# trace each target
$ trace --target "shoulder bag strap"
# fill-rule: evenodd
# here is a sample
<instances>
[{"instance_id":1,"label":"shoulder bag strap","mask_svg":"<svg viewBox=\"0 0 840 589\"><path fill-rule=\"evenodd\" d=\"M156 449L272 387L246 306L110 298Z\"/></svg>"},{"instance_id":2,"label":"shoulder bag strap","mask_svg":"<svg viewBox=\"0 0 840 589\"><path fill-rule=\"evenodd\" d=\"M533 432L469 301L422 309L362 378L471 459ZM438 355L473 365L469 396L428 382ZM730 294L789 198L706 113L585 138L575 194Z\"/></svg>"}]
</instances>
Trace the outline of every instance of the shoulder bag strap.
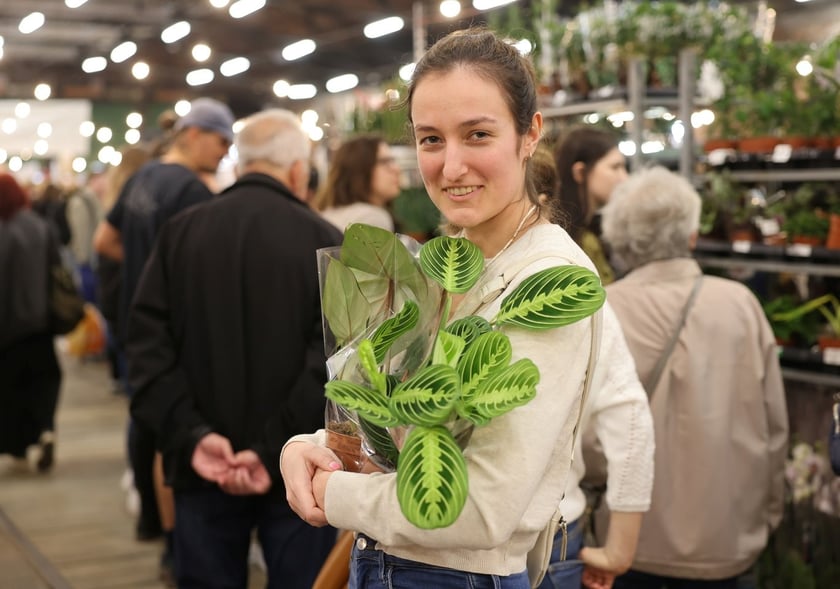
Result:
<instances>
[{"instance_id":1,"label":"shoulder bag strap","mask_svg":"<svg viewBox=\"0 0 840 589\"><path fill-rule=\"evenodd\" d=\"M669 341L658 360L651 374L644 384L644 387L651 399L661 377L668 360L673 351L681 331L684 325L689 311L695 300L701 286L703 275L701 274L696 278L691 292L684 306L679 320L671 336Z\"/></svg>"}]
</instances>

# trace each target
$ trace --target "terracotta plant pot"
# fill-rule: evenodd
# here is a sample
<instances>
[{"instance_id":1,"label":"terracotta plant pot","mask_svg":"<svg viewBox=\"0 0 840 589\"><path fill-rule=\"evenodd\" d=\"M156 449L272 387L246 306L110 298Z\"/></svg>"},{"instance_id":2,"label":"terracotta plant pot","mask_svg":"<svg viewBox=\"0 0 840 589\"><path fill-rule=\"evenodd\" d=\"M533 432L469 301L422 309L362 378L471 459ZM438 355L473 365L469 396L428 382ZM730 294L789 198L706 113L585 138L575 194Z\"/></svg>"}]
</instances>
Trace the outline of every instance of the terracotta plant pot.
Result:
<instances>
[{"instance_id":1,"label":"terracotta plant pot","mask_svg":"<svg viewBox=\"0 0 840 589\"><path fill-rule=\"evenodd\" d=\"M361 472L367 460L362 451L361 446L361 440L358 436L338 432L328 426L326 430L326 446L333 451L342 463L344 470L351 472Z\"/></svg>"},{"instance_id":2,"label":"terracotta plant pot","mask_svg":"<svg viewBox=\"0 0 840 589\"><path fill-rule=\"evenodd\" d=\"M829 348L840 348L840 336L828 335L822 335L818 337L818 345L821 351L824 351Z\"/></svg>"},{"instance_id":3,"label":"terracotta plant pot","mask_svg":"<svg viewBox=\"0 0 840 589\"><path fill-rule=\"evenodd\" d=\"M723 139L709 139L704 143L703 148L706 153L719 149L734 149L737 147L737 143L735 140Z\"/></svg>"},{"instance_id":4,"label":"terracotta plant pot","mask_svg":"<svg viewBox=\"0 0 840 589\"><path fill-rule=\"evenodd\" d=\"M774 149L779 143L779 139L771 136L762 136L758 137L750 137L739 140L738 145L738 150L744 153L763 154L772 153Z\"/></svg>"},{"instance_id":5,"label":"terracotta plant pot","mask_svg":"<svg viewBox=\"0 0 840 589\"><path fill-rule=\"evenodd\" d=\"M834 249L840 249L840 214L831 214L829 220L830 225L829 230L825 245L827 248Z\"/></svg>"},{"instance_id":6,"label":"terracotta plant pot","mask_svg":"<svg viewBox=\"0 0 840 589\"><path fill-rule=\"evenodd\" d=\"M807 147L812 145L812 139L808 137L802 136L784 136L779 141L780 144L785 144L790 145L792 149L799 149Z\"/></svg>"},{"instance_id":7,"label":"terracotta plant pot","mask_svg":"<svg viewBox=\"0 0 840 589\"><path fill-rule=\"evenodd\" d=\"M814 247L820 246L824 243L822 239L818 237L811 236L805 235L795 235L791 237L791 243L796 244L808 245Z\"/></svg>"}]
</instances>

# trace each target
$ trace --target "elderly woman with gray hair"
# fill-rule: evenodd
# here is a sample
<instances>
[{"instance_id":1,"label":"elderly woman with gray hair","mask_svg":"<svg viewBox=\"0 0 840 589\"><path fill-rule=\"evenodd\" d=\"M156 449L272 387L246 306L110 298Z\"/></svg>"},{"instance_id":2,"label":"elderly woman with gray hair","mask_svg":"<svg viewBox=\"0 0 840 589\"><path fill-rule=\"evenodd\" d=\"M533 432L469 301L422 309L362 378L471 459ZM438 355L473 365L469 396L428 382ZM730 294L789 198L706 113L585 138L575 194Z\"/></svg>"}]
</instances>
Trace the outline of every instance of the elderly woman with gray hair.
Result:
<instances>
[{"instance_id":1,"label":"elderly woman with gray hair","mask_svg":"<svg viewBox=\"0 0 840 589\"><path fill-rule=\"evenodd\" d=\"M737 577L752 567L782 515L783 475L788 429L784 391L773 334L756 297L743 284L722 278L704 275L690 254L699 225L700 197L686 179L659 167L640 171L616 189L603 212L603 232L613 251L630 270L624 278L607 287L608 299L619 318L641 380L647 390L653 417L656 443L654 485L650 511L643 516L638 548L630 572L616 579L614 588L736 588Z\"/></svg>"}]
</instances>

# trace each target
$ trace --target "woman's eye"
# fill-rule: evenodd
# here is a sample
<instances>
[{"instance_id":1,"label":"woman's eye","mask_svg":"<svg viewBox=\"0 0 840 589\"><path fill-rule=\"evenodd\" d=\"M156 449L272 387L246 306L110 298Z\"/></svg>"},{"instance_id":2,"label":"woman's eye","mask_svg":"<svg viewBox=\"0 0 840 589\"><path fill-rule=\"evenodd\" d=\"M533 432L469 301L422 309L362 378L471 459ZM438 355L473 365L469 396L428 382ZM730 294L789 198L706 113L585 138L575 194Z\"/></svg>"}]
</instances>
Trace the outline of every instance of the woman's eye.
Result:
<instances>
[{"instance_id":1,"label":"woman's eye","mask_svg":"<svg viewBox=\"0 0 840 589\"><path fill-rule=\"evenodd\" d=\"M420 145L431 144L435 144L440 142L440 138L436 136L427 136L419 139L418 142Z\"/></svg>"},{"instance_id":2,"label":"woman's eye","mask_svg":"<svg viewBox=\"0 0 840 589\"><path fill-rule=\"evenodd\" d=\"M479 140L483 139L489 136L489 133L482 131L475 131L471 134L471 138Z\"/></svg>"}]
</instances>

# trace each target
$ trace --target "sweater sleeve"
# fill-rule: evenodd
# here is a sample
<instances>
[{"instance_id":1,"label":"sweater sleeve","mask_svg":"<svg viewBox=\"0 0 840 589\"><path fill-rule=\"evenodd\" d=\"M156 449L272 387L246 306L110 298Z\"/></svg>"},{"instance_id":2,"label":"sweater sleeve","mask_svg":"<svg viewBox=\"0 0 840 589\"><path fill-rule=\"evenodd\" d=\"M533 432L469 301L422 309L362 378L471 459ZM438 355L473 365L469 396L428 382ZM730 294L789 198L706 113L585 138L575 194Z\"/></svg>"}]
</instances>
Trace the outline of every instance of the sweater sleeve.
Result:
<instances>
[{"instance_id":1,"label":"sweater sleeve","mask_svg":"<svg viewBox=\"0 0 840 589\"><path fill-rule=\"evenodd\" d=\"M648 511L650 504L654 471L654 431L647 396L637 376L634 362L627 345L617 318L610 306L605 304L604 325L599 363L592 386L597 392L592 398L592 411L588 426L592 427L601 444L607 463L607 484L606 501L611 511Z\"/></svg>"}]
</instances>

